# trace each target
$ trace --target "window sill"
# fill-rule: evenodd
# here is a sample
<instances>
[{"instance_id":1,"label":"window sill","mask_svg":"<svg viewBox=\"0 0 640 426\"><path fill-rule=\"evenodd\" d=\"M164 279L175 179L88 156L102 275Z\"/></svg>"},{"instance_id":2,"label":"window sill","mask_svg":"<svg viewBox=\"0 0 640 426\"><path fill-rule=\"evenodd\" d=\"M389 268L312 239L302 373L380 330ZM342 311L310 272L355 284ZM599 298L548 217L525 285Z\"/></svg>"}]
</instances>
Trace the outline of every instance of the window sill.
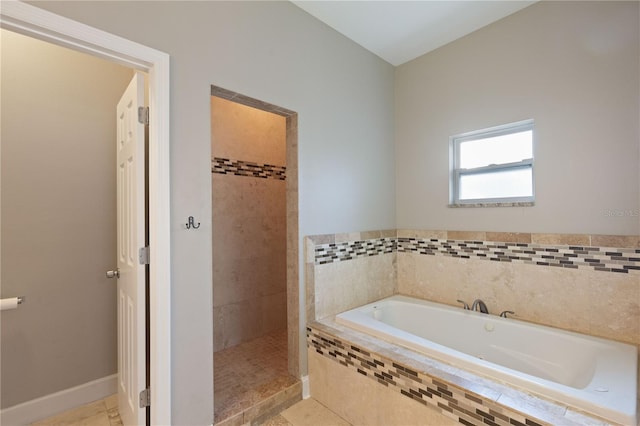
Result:
<instances>
[{"instance_id":1,"label":"window sill","mask_svg":"<svg viewBox=\"0 0 640 426\"><path fill-rule=\"evenodd\" d=\"M448 208L476 208L481 207L479 208L486 207L531 207L536 204L532 201L526 202L497 202L475 203L448 204Z\"/></svg>"}]
</instances>

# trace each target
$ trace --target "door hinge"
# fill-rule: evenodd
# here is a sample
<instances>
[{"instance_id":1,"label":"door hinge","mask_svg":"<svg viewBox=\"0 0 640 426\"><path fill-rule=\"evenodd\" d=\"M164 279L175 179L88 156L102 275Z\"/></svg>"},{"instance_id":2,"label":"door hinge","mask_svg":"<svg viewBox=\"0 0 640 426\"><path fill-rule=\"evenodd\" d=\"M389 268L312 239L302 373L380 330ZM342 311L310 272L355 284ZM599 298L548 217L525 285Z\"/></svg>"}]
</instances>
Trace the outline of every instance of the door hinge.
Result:
<instances>
[{"instance_id":1,"label":"door hinge","mask_svg":"<svg viewBox=\"0 0 640 426\"><path fill-rule=\"evenodd\" d=\"M146 125L150 124L149 123L149 107L138 107L138 119L139 123Z\"/></svg>"},{"instance_id":2,"label":"door hinge","mask_svg":"<svg viewBox=\"0 0 640 426\"><path fill-rule=\"evenodd\" d=\"M150 250L149 246L144 246L146 247L141 247L139 250L139 264L144 265L150 264Z\"/></svg>"},{"instance_id":3,"label":"door hinge","mask_svg":"<svg viewBox=\"0 0 640 426\"><path fill-rule=\"evenodd\" d=\"M140 392L139 399L139 407L142 408L149 407L150 405L150 388L146 388Z\"/></svg>"}]
</instances>

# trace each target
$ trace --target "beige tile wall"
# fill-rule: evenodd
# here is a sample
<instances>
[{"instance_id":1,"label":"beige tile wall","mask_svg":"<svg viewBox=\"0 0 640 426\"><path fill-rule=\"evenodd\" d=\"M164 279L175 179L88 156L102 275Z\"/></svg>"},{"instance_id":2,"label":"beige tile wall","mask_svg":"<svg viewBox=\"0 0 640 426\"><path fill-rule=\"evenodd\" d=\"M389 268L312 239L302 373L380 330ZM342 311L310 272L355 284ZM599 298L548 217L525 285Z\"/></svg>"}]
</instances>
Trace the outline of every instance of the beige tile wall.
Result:
<instances>
[{"instance_id":1,"label":"beige tile wall","mask_svg":"<svg viewBox=\"0 0 640 426\"><path fill-rule=\"evenodd\" d=\"M286 117L224 99L217 96L211 96L211 106L212 116L211 121L212 133L212 157L216 157L275 165L286 165L286 151L285 147L286 127Z\"/></svg>"},{"instance_id":2,"label":"beige tile wall","mask_svg":"<svg viewBox=\"0 0 640 426\"><path fill-rule=\"evenodd\" d=\"M636 344L640 344L640 275L569 269L471 259L464 259L442 256L429 256L411 253L398 253L398 293L451 305L460 305L455 301L460 299L470 304L477 298L482 298L493 315L505 310L516 311L514 318L583 333Z\"/></svg>"},{"instance_id":3,"label":"beige tile wall","mask_svg":"<svg viewBox=\"0 0 640 426\"><path fill-rule=\"evenodd\" d=\"M279 180L212 174L213 200L213 273L214 337L214 347L216 351L286 327L286 243L285 182Z\"/></svg>"},{"instance_id":4,"label":"beige tile wall","mask_svg":"<svg viewBox=\"0 0 640 426\"><path fill-rule=\"evenodd\" d=\"M391 253L357 259L350 261L334 263L316 266L314 282L316 283L315 302L315 314L318 319L324 318L392 295L396 293L396 253Z\"/></svg>"},{"instance_id":5,"label":"beige tile wall","mask_svg":"<svg viewBox=\"0 0 640 426\"><path fill-rule=\"evenodd\" d=\"M518 319L640 345L640 274L636 271L625 274L598 271L587 269L570 270L562 268L440 256L428 256L411 253L398 253L398 289L400 293L455 306L457 298L470 303L478 297L486 302L491 312L497 314L505 310L515 311ZM640 247L638 236L593 235L585 234L553 234L451 231L398 230L398 237L433 238L459 240L492 241L558 245L573 245L630 248Z\"/></svg>"},{"instance_id":6,"label":"beige tile wall","mask_svg":"<svg viewBox=\"0 0 640 426\"><path fill-rule=\"evenodd\" d=\"M221 350L277 330L287 329L287 218L286 181L216 173L212 173L213 239L213 293L214 325L214 351ZM286 118L212 96L212 151L214 156L237 160L285 166L285 156Z\"/></svg>"},{"instance_id":7,"label":"beige tile wall","mask_svg":"<svg viewBox=\"0 0 640 426\"><path fill-rule=\"evenodd\" d=\"M300 294L299 274L298 187L298 121L297 112L272 104L217 86L211 85L211 95L266 112L272 113L284 118L286 130L285 134L286 166L286 268L286 306L288 346L288 371L294 377L300 377L301 359L306 350L300 343L300 321L299 316ZM216 102L215 98L212 102Z\"/></svg>"},{"instance_id":8,"label":"beige tile wall","mask_svg":"<svg viewBox=\"0 0 640 426\"><path fill-rule=\"evenodd\" d=\"M419 424L430 425L455 425L459 423L445 416L434 409L423 405L400 394L397 390L393 390L378 384L358 373L324 357L310 348L308 352L309 366L309 379L311 396L353 425L383 425L387 426L416 424L419 418Z\"/></svg>"},{"instance_id":9,"label":"beige tile wall","mask_svg":"<svg viewBox=\"0 0 640 426\"><path fill-rule=\"evenodd\" d=\"M365 412L361 422L374 423L378 407L387 410L384 401L378 401L374 395L379 395L380 388L397 392L410 400L428 405L431 410L465 424L488 424L484 420L493 418L495 425L560 425L569 426L596 425L603 426L610 424L565 404L513 388L501 382L467 372L447 364L371 336L367 336L337 324L331 319L324 319L309 326L307 337L310 352L316 357L324 358L325 362L309 363L315 370L310 376L312 396L320 396L330 408L345 407L349 410L353 409L354 400L362 393L364 401L358 401L364 404L371 400L370 412ZM409 424L440 424L437 419L417 410L403 419ZM334 380L341 387L351 387L341 383L344 378L357 382L358 389L350 389L346 395L338 391L336 397L329 388ZM339 379L332 375L335 368L342 372ZM420 422L424 415L431 421ZM402 407L401 398L397 403ZM394 398L389 394L387 398Z\"/></svg>"},{"instance_id":10,"label":"beige tile wall","mask_svg":"<svg viewBox=\"0 0 640 426\"><path fill-rule=\"evenodd\" d=\"M309 323L395 293L404 294L455 306L459 298L470 303L476 298L483 298L492 313L508 310L516 311L515 318L527 321L634 344L640 347L640 271L634 270L624 273L598 271L588 268L570 269L513 262L499 262L406 252L397 252L323 264L314 264L316 245L365 240L391 236L417 238L527 243L553 246L574 245L617 248L640 248L639 236L546 234L428 230L394 230L305 237L306 316ZM309 349L308 354L311 395L353 424L399 424L421 418L428 424L449 424L450 419L399 395L395 395L386 388L373 385L364 377Z\"/></svg>"},{"instance_id":11,"label":"beige tile wall","mask_svg":"<svg viewBox=\"0 0 640 426\"><path fill-rule=\"evenodd\" d=\"M396 252L319 265L314 265L314 253L316 244L338 243L342 242L363 240L395 236L395 231L374 231L360 233L320 235L305 238L306 309L308 321L324 318L349 309L366 304L397 293L396 262Z\"/></svg>"},{"instance_id":12,"label":"beige tile wall","mask_svg":"<svg viewBox=\"0 0 640 426\"><path fill-rule=\"evenodd\" d=\"M459 305L455 300L460 299L470 304L477 298L483 299L494 315L506 310L516 311L515 318L577 332L640 345L640 271L632 270L628 273L602 272L588 268L570 269L513 262L499 262L477 259L467 259L437 255L433 256L407 252L398 252L392 261L389 254L319 265L313 263L315 245L376 238L381 234L373 232L347 234L314 236L306 238L307 317L310 321L327 317L356 306L368 303L393 292L452 305ZM513 233L474 231L412 230L383 231L385 236L393 234L402 237L529 243L538 244L599 246L617 248L640 248L638 236Z\"/></svg>"}]
</instances>

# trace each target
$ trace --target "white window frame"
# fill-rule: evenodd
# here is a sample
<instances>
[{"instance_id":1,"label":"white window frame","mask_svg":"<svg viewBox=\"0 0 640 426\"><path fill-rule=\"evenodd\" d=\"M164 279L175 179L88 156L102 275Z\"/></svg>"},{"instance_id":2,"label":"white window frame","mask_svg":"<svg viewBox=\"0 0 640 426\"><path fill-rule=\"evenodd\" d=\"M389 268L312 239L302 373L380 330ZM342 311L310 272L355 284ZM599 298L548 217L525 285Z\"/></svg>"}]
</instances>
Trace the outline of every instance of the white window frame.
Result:
<instances>
[{"instance_id":1,"label":"white window frame","mask_svg":"<svg viewBox=\"0 0 640 426\"><path fill-rule=\"evenodd\" d=\"M450 206L454 207L459 206L479 205L486 206L531 206L535 200L535 187L534 164L535 140L534 119L520 121L456 135L449 138L450 166ZM460 143L522 132L532 130L532 158L522 160L517 162L498 164L466 169L460 168ZM460 177L466 175L489 174L504 171L515 170L521 168L527 168L532 170L532 195L524 197L510 197L467 199L461 200L459 196L460 190Z\"/></svg>"}]
</instances>

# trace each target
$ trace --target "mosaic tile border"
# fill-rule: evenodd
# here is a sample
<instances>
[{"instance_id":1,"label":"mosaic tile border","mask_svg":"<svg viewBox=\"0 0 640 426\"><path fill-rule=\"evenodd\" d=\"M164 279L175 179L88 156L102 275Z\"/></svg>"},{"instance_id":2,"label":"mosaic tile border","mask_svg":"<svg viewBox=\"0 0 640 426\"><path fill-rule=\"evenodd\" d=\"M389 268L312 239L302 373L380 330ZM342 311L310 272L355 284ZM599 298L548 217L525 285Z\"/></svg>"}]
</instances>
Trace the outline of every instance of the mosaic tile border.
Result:
<instances>
[{"instance_id":1,"label":"mosaic tile border","mask_svg":"<svg viewBox=\"0 0 640 426\"><path fill-rule=\"evenodd\" d=\"M269 179L286 180L286 167L282 166L263 164L238 160L232 160L224 158L214 157L211 162L211 169L212 173L223 174L231 174L239 176L243 176Z\"/></svg>"},{"instance_id":2,"label":"mosaic tile border","mask_svg":"<svg viewBox=\"0 0 640 426\"><path fill-rule=\"evenodd\" d=\"M307 346L313 349L319 354L367 377L415 401L435 409L444 415L464 425L517 426L541 426L547 423L529 417L509 409L475 394L403 365L397 362L382 357L363 348L330 335L311 327L307 327Z\"/></svg>"},{"instance_id":3,"label":"mosaic tile border","mask_svg":"<svg viewBox=\"0 0 640 426\"><path fill-rule=\"evenodd\" d=\"M548 245L528 243L516 243L424 238L398 237L400 238L386 238L315 245L314 263L318 265L393 252L444 256L502 262L520 263L551 267L559 267L573 269L589 269L602 272L625 273L640 273L640 248L615 248L569 245Z\"/></svg>"},{"instance_id":4,"label":"mosaic tile border","mask_svg":"<svg viewBox=\"0 0 640 426\"><path fill-rule=\"evenodd\" d=\"M627 273L631 271L640 271L640 249L608 248L580 246L552 246L523 243L506 243L496 242L406 238L402 237L397 240L398 252L414 252L427 255L439 255L470 259L475 258L486 260L504 262L514 262L544 266L561 267L575 269L589 268L598 271L608 272Z\"/></svg>"},{"instance_id":5,"label":"mosaic tile border","mask_svg":"<svg viewBox=\"0 0 640 426\"><path fill-rule=\"evenodd\" d=\"M341 261L387 253L394 253L397 249L397 238L381 238L375 239L355 241L351 241L340 243L332 243L315 246L315 263L320 265L337 261Z\"/></svg>"}]
</instances>

